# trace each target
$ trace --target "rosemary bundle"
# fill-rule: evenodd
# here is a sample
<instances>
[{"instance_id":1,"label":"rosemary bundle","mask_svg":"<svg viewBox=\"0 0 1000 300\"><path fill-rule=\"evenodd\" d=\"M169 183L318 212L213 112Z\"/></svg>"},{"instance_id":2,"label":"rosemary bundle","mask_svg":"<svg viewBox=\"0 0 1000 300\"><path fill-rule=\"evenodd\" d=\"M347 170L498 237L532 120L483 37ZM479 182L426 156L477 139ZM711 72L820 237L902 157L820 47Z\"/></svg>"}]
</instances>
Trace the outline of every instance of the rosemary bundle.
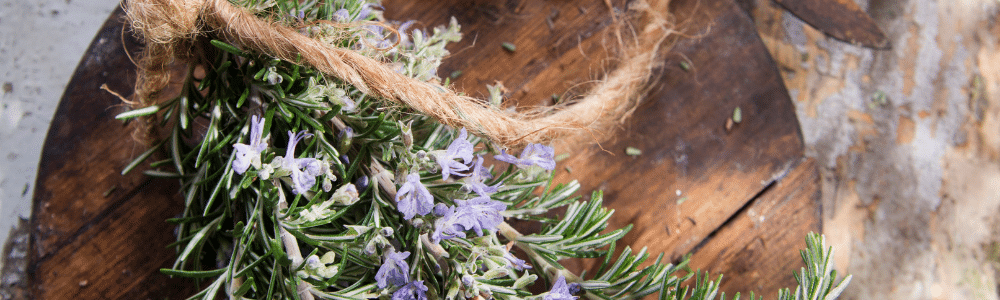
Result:
<instances>
[{"instance_id":1,"label":"rosemary bundle","mask_svg":"<svg viewBox=\"0 0 1000 300\"><path fill-rule=\"evenodd\" d=\"M546 145L530 144L516 155L460 128L453 128L363 92L356 87L299 64L243 49L212 38L209 60L202 65L189 67L179 95L171 100L119 114L120 119L157 116L167 137L124 169L126 173L161 149L170 156L153 164L147 175L180 179L185 206L184 215L167 221L177 226L176 263L162 273L196 279L205 288L191 298L312 299L577 299L634 299L656 294L661 299L715 299L721 278L713 280L687 268L687 259L675 265L656 255L654 262L645 250L616 250L616 244L631 228L607 229L612 212L602 206L602 193L595 192L585 199L578 196L579 183L553 184L554 150ZM436 70L447 53L444 46L461 38L457 21L429 30L411 29L412 22L390 23L382 19L378 4L362 0L331 1L249 0L235 3L263 18L282 23L332 47L348 49L387 63L397 72L421 81L437 81ZM832 270L831 253L819 235L809 235L803 257L808 265L798 277L800 285L795 291L783 290L779 299L835 298L845 287L850 277L835 284L836 272ZM559 262L568 258L599 260L599 265L593 274L573 274ZM513 220L541 223L541 232L525 234L510 225ZM552 216L551 210L566 207L562 216ZM499 94L487 102L499 106Z\"/></svg>"}]
</instances>

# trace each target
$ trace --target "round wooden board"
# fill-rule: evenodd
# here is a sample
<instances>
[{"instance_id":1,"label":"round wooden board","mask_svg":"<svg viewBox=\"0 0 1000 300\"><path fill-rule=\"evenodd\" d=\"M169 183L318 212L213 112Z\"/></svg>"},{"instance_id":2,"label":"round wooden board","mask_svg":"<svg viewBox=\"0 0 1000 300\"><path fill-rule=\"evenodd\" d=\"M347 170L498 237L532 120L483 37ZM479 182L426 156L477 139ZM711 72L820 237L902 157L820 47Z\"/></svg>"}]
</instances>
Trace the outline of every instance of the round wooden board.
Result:
<instances>
[{"instance_id":1,"label":"round wooden board","mask_svg":"<svg viewBox=\"0 0 1000 300\"><path fill-rule=\"evenodd\" d=\"M722 289L728 293L755 291L772 298L779 287L795 287L792 273L802 265L798 255L808 231L819 231L818 179L813 161L803 160L802 138L792 103L775 65L755 32L752 20L731 0L677 0L670 8L692 38L680 40L657 69L653 88L637 112L619 128L610 142L559 149L573 155L561 164L558 180L580 179L585 195L596 189L605 190L606 205L617 210L610 226L636 225L625 241L635 248L645 246L673 261L693 252L692 266L727 276ZM99 88L103 84L124 95L130 94L136 71L125 51L135 54L140 45L127 31L123 35L122 10L111 15L82 59L60 103L42 153L32 220L31 291L35 298L113 299L184 298L194 293L193 283L161 275L157 269L169 266L174 258L173 227L163 221L180 213L182 206L176 181L144 178L141 168L123 176L119 171L145 149L130 138L130 128L112 117L122 111L117 98ZM442 77L461 69L456 85L475 96L496 79L503 82L519 105L545 104L552 94L560 94L606 67L603 31L610 25L611 10L604 0L556 1L437 1L416 3L393 0L385 4L388 18L418 20L422 28L446 23L449 16L455 16L463 27L464 40L448 48L454 53L441 68ZM739 106L744 120L727 131L725 124ZM624 154L625 147L638 147L643 153L635 157ZM609 1L616 11L626 11L627 2ZM515 53L502 50L503 41L518 45Z\"/></svg>"}]
</instances>

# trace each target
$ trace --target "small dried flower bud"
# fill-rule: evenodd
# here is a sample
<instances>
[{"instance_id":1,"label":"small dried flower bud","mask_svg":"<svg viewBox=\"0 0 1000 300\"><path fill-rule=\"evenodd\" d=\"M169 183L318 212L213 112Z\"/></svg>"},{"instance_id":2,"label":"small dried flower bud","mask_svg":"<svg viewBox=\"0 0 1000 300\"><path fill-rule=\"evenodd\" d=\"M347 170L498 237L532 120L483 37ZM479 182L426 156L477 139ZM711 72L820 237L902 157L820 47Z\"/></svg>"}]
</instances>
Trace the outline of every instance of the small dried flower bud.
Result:
<instances>
[{"instance_id":1,"label":"small dried flower bud","mask_svg":"<svg viewBox=\"0 0 1000 300\"><path fill-rule=\"evenodd\" d=\"M322 262L321 262L319 257L315 255L311 255L306 259L305 263L307 267L314 269L318 268L323 266Z\"/></svg>"},{"instance_id":2,"label":"small dried flower bud","mask_svg":"<svg viewBox=\"0 0 1000 300\"><path fill-rule=\"evenodd\" d=\"M322 183L322 190L323 188L324 192L328 192L331 190L332 190L333 185L331 179L330 181L329 177L325 177ZM264 178L265 180L267 179L265 178Z\"/></svg>"},{"instance_id":3,"label":"small dried flower bud","mask_svg":"<svg viewBox=\"0 0 1000 300\"><path fill-rule=\"evenodd\" d=\"M337 189L331 197L330 200L346 205L350 205L356 202L359 198L359 193L357 188L352 184L349 183L344 185Z\"/></svg>"},{"instance_id":4,"label":"small dried flower bud","mask_svg":"<svg viewBox=\"0 0 1000 300\"><path fill-rule=\"evenodd\" d=\"M346 165L350 165L350 158L346 155L341 155L339 158L342 163L342 164Z\"/></svg>"},{"instance_id":5,"label":"small dried flower bud","mask_svg":"<svg viewBox=\"0 0 1000 300\"><path fill-rule=\"evenodd\" d=\"M359 191L361 191L366 190L369 186L369 180L368 176L364 175L361 176L355 180L355 185Z\"/></svg>"},{"instance_id":6,"label":"small dried flower bud","mask_svg":"<svg viewBox=\"0 0 1000 300\"><path fill-rule=\"evenodd\" d=\"M347 127L338 134L339 143L336 149L345 154L350 147L354 136L354 132L351 127Z\"/></svg>"},{"instance_id":7,"label":"small dried flower bud","mask_svg":"<svg viewBox=\"0 0 1000 300\"><path fill-rule=\"evenodd\" d=\"M570 294L577 294L582 291L582 286L578 283L572 283L568 284L568 289Z\"/></svg>"},{"instance_id":8,"label":"small dried flower bud","mask_svg":"<svg viewBox=\"0 0 1000 300\"><path fill-rule=\"evenodd\" d=\"M264 164L258 172L258 176L263 180L267 180L270 178L270 174L274 172L274 168L269 164Z\"/></svg>"},{"instance_id":9,"label":"small dried flower bud","mask_svg":"<svg viewBox=\"0 0 1000 300\"><path fill-rule=\"evenodd\" d=\"M412 134L408 131L403 133L402 137L404 144L404 146L408 149L412 148L413 144L413 138Z\"/></svg>"},{"instance_id":10,"label":"small dried flower bud","mask_svg":"<svg viewBox=\"0 0 1000 300\"><path fill-rule=\"evenodd\" d=\"M538 276L533 274L527 275L527 274L523 276L522 276L516 280L512 287L515 289L520 289L525 287L531 284L536 280L537 280Z\"/></svg>"},{"instance_id":11,"label":"small dried flower bud","mask_svg":"<svg viewBox=\"0 0 1000 300\"><path fill-rule=\"evenodd\" d=\"M401 130L401 137L403 141L404 145L407 149L411 149L413 145L412 123L412 119L409 123L403 124L402 121L399 121L399 126Z\"/></svg>"},{"instance_id":12,"label":"small dried flower bud","mask_svg":"<svg viewBox=\"0 0 1000 300\"><path fill-rule=\"evenodd\" d=\"M348 10L343 8L338 10L333 14L332 19L333 21L338 22L344 23L350 21L350 15Z\"/></svg>"},{"instance_id":13,"label":"small dried flower bud","mask_svg":"<svg viewBox=\"0 0 1000 300\"><path fill-rule=\"evenodd\" d=\"M277 72L276 67L272 66L268 68L266 75L266 76L268 83L272 85L276 85L282 83L283 81L283 77Z\"/></svg>"},{"instance_id":14,"label":"small dried flower bud","mask_svg":"<svg viewBox=\"0 0 1000 300\"><path fill-rule=\"evenodd\" d=\"M422 160L426 158L427 157L427 153L423 150L419 150L416 152L416 156L417 158Z\"/></svg>"},{"instance_id":15,"label":"small dried flower bud","mask_svg":"<svg viewBox=\"0 0 1000 300\"><path fill-rule=\"evenodd\" d=\"M325 264L330 264L334 262L336 256L335 252L331 251L324 253L324 255L319 260Z\"/></svg>"},{"instance_id":16,"label":"small dried flower bud","mask_svg":"<svg viewBox=\"0 0 1000 300\"><path fill-rule=\"evenodd\" d=\"M366 244L366 245L364 249L365 254L371 256L373 256L377 254L376 249L377 251L377 243L373 240Z\"/></svg>"},{"instance_id":17,"label":"small dried flower bud","mask_svg":"<svg viewBox=\"0 0 1000 300\"><path fill-rule=\"evenodd\" d=\"M325 278L331 278L336 275L339 271L339 267L335 265L333 266L326 266L322 267L317 270L317 275L318 275Z\"/></svg>"}]
</instances>

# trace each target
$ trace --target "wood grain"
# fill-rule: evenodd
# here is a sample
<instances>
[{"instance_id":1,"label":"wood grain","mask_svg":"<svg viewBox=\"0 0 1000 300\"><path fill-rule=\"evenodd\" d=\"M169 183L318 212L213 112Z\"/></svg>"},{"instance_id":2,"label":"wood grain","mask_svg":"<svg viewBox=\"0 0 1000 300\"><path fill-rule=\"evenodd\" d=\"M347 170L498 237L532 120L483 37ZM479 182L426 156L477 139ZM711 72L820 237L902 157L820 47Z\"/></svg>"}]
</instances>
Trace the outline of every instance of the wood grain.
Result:
<instances>
[{"instance_id":1,"label":"wood grain","mask_svg":"<svg viewBox=\"0 0 1000 300\"><path fill-rule=\"evenodd\" d=\"M679 41L660 70L661 79L646 101L617 133L617 139L582 149L573 149L577 154L566 162L573 173L559 175L562 180L579 179L585 191L600 189L605 191L606 205L617 210L610 224L616 228L636 223L636 228L623 240L629 245L647 245L652 253L664 252L673 261L688 253L762 190L789 170L802 155L803 147L794 108L774 64L753 28L752 21L732 1L677 1L675 9L692 18L692 32L708 32L705 36ZM743 121L727 131L725 124L739 106ZM633 157L624 154L626 146L643 150L641 155ZM682 62L690 65L689 71L680 66Z\"/></svg>"},{"instance_id":2,"label":"wood grain","mask_svg":"<svg viewBox=\"0 0 1000 300\"><path fill-rule=\"evenodd\" d=\"M462 72L453 85L465 93L481 98L489 94L484 86L500 81L508 89L506 105L520 107L551 104L553 94L562 95L566 98L586 91L586 87L615 64L607 59L615 47L607 29L612 25L612 9L620 13L625 10L625 0L610 1L612 8L603 0L559 1L477 1L457 0L435 1L408 1L390 0L385 3L387 18L397 20L417 19L418 26L430 28L447 23L453 15L462 27L463 40L447 47L453 53L444 62L439 70L440 77L447 77L455 71ZM504 50L502 43L510 43L516 46L516 52Z\"/></svg>"},{"instance_id":3,"label":"wood grain","mask_svg":"<svg viewBox=\"0 0 1000 300\"><path fill-rule=\"evenodd\" d=\"M820 181L815 160L807 159L790 171L786 177L777 181L746 207L742 209L715 232L691 257L691 266L714 275L724 274L721 290L732 296L738 292L744 294L753 291L767 299L775 299L780 288L794 289L797 284L792 272L804 266L798 251L806 248L805 237L809 232L821 233L820 214Z\"/></svg>"},{"instance_id":4,"label":"wood grain","mask_svg":"<svg viewBox=\"0 0 1000 300\"><path fill-rule=\"evenodd\" d=\"M717 238L743 229L732 229L747 207L774 205L761 202L791 179L790 186L810 186L806 175L784 176L801 172L802 140L792 104L775 66L745 13L731 0L677 0L671 8L689 38L679 41L666 55L645 103L620 127L615 138L597 145L579 145L561 150L575 155L559 165L573 170L559 175L558 180L580 179L586 190L605 189L607 205L618 211L610 226L637 225L624 241L632 245L650 245L651 253L666 252L672 260L694 250L699 263L726 274L760 270L758 279L786 278L796 266L778 265L765 268L766 261L751 260L757 252L704 252L710 249L744 249L743 241ZM129 129L112 117L120 111L118 99L98 89L103 82L122 94L130 94L135 69L122 49L136 50L140 46L126 33L122 39L121 10L111 16L81 62L59 106L43 152L33 217L32 287L38 298L182 298L193 293L193 283L169 279L156 271L174 259L175 251L164 247L173 241L172 226L162 221L179 213L182 207L176 182L144 179L137 170L125 177L118 174L122 167L145 149L128 138ZM386 4L388 17L395 19L418 19L421 28L444 24L453 14L463 26L464 41L448 48L454 53L442 67L441 76L462 69L456 85L472 95L485 94L484 85L500 80L508 87L512 105L546 105L553 94L580 93L582 88L570 89L598 77L605 68L613 67L608 39L612 21L629 5L624 1L563 1L453 1ZM765 226L765 232L743 230L748 237L758 237L766 245L785 245L787 239L803 240L793 232L782 236ZM772 292L774 287L751 280L726 284L727 290ZM797 211L792 219L775 218L768 221L814 229L817 220ZM790 192L790 203L809 203L811 195ZM725 125L739 106L743 121L727 129ZM624 154L624 147L639 147L643 155L632 157ZM500 48L503 42L515 43L517 50L511 53ZM799 256L776 256L772 259L796 262ZM713 258L724 259L711 266ZM729 268L729 262L743 260Z\"/></svg>"},{"instance_id":5,"label":"wood grain","mask_svg":"<svg viewBox=\"0 0 1000 300\"><path fill-rule=\"evenodd\" d=\"M165 296L185 297L193 292L188 281L171 279L159 273L157 269L171 266L174 250L165 247L174 240L172 227L163 221L181 212L182 206L176 181L148 179L141 172L146 168L139 168L124 176L119 173L123 168L147 148L131 139L131 128L113 117L122 111L119 99L99 87L103 84L124 95L131 94L136 69L124 51L137 49L141 46L128 33L122 34L122 12L119 7L102 27L77 68L58 107L43 149L32 216L32 249L29 267L33 297L41 299L140 299Z\"/></svg>"}]
</instances>

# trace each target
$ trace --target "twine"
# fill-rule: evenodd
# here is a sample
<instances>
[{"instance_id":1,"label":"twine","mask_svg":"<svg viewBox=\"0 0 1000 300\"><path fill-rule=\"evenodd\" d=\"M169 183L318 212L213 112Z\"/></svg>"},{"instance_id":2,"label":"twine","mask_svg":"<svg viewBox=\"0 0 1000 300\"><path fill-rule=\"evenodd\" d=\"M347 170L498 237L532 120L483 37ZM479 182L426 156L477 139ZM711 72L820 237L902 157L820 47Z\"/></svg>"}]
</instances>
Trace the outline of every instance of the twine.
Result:
<instances>
[{"instance_id":1,"label":"twine","mask_svg":"<svg viewBox=\"0 0 1000 300\"><path fill-rule=\"evenodd\" d=\"M203 53L197 38L207 32L219 34L229 42L250 51L258 51L274 57L312 67L325 74L336 77L368 94L410 107L447 125L457 128L464 127L503 146L515 148L531 143L544 143L584 132L589 136L600 138L630 115L641 100L645 85L657 63L660 46L672 33L665 13L668 0L636 1L629 9L639 12L636 20L646 25L638 32L634 32L629 43L622 42L622 35L629 26L616 25L621 57L618 68L607 74L605 79L594 86L587 96L573 103L527 112L512 112L488 105L481 100L461 95L437 84L419 81L395 72L384 64L348 49L331 47L285 26L260 19L253 14L224 0L128 0L127 13L133 29L146 45L139 66L139 74L135 89L138 105L143 106L153 105L169 82L169 67L172 61L191 62ZM153 126L139 126L147 132Z\"/></svg>"}]
</instances>

